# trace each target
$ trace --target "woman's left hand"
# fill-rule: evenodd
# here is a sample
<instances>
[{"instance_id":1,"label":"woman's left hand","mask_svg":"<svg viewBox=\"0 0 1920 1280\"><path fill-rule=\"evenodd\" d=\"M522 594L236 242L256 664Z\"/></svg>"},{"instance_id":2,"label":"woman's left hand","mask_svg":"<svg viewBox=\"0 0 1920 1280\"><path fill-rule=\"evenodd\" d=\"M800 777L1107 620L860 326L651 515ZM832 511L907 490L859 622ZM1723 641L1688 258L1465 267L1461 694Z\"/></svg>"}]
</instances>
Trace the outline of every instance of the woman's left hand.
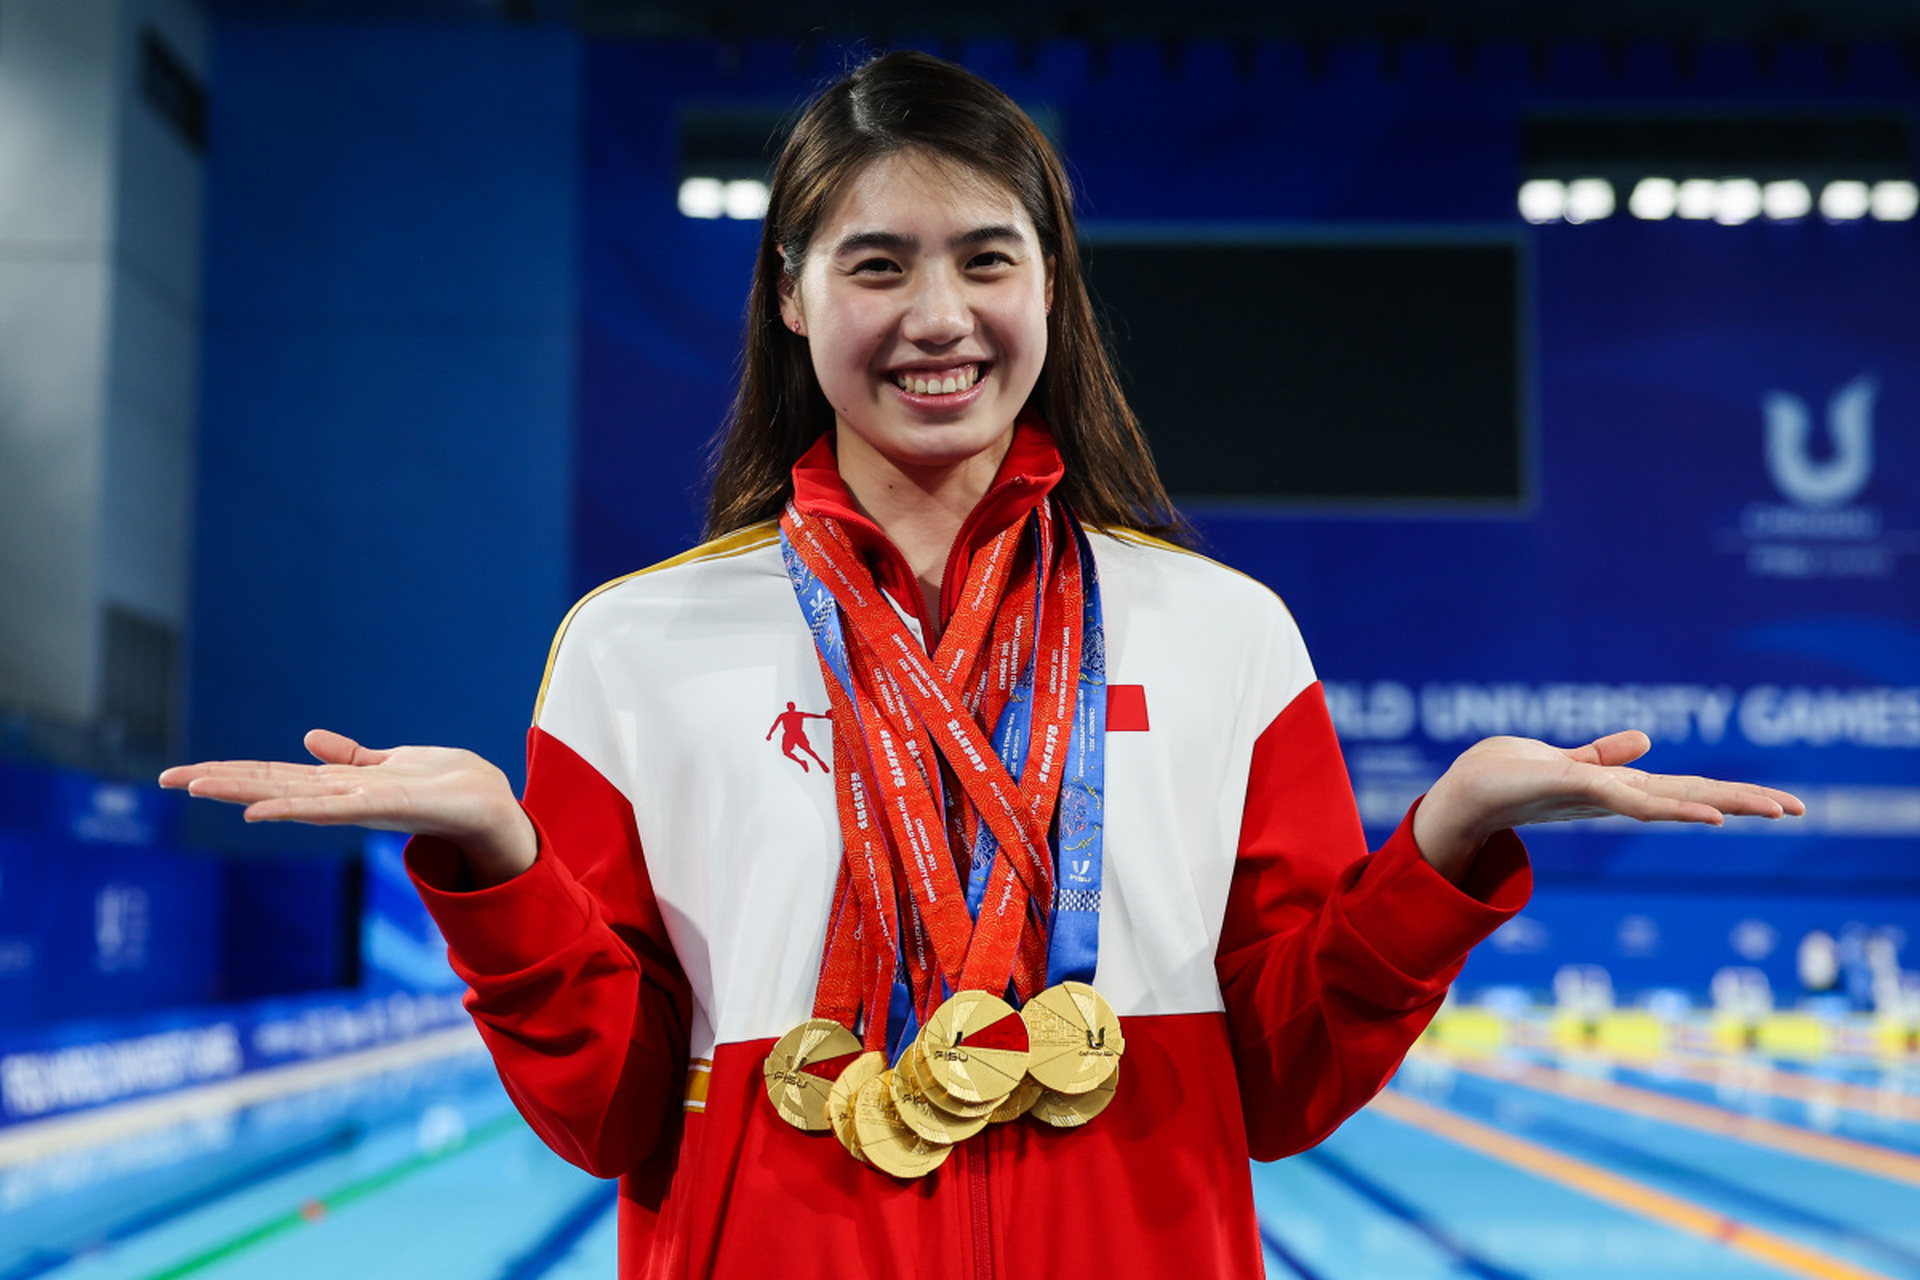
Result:
<instances>
[{"instance_id":1,"label":"woman's left hand","mask_svg":"<svg viewBox=\"0 0 1920 1280\"><path fill-rule=\"evenodd\" d=\"M1562 749L1534 739L1498 737L1482 740L1460 755L1428 793L1415 815L1413 834L1424 857L1452 882L1461 883L1477 850L1497 831L1521 825L1619 814L1645 821L1676 821L1720 825L1729 814L1774 818L1805 813L1805 805L1790 793L1766 787L1691 776L1662 775L1625 767L1650 749L1648 736L1636 730L1611 734L1579 748Z\"/></svg>"}]
</instances>

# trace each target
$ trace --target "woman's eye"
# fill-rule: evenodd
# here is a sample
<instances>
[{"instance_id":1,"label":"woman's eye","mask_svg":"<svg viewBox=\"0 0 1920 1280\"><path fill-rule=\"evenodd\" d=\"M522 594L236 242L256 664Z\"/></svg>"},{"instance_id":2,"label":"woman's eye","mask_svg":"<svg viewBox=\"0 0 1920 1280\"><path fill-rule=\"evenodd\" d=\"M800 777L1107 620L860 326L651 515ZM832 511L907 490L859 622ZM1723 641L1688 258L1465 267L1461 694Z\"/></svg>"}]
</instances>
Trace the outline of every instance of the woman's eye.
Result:
<instances>
[{"instance_id":1,"label":"woman's eye","mask_svg":"<svg viewBox=\"0 0 1920 1280\"><path fill-rule=\"evenodd\" d=\"M899 270L898 266L890 260L882 258L872 258L857 263L852 270L857 274L866 273L886 273Z\"/></svg>"},{"instance_id":2,"label":"woman's eye","mask_svg":"<svg viewBox=\"0 0 1920 1280\"><path fill-rule=\"evenodd\" d=\"M990 251L975 256L968 265L973 268L993 268L1012 264L1012 258L1004 252L996 251Z\"/></svg>"}]
</instances>

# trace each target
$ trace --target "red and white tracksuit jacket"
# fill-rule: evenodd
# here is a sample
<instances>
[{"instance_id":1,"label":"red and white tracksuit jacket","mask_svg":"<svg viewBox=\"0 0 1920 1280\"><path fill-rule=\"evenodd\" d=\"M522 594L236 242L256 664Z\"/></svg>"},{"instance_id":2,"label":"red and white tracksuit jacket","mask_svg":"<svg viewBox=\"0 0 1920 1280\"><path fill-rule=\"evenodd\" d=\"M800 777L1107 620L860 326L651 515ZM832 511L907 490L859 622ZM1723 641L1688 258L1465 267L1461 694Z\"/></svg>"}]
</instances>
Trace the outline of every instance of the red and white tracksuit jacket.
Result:
<instances>
[{"instance_id":1,"label":"red and white tracksuit jacket","mask_svg":"<svg viewBox=\"0 0 1920 1280\"><path fill-rule=\"evenodd\" d=\"M850 1159L830 1135L806 1135L779 1119L764 1092L761 1063L773 1040L810 1015L840 848L832 777L770 727L783 711L827 712L826 689L770 523L748 528L597 590L573 610L557 639L530 738L526 805L541 838L538 862L514 881L473 891L456 848L417 838L408 856L507 1088L530 1124L567 1160L620 1182L621 1277L996 1277L1002 1280L1263 1275L1247 1158L1279 1158L1317 1143L1381 1088L1439 1005L1468 948L1521 907L1531 885L1523 849L1509 832L1489 843L1458 890L1421 859L1406 824L1369 856L1334 732L1293 619L1266 587L1202 558L1129 533L1095 533L1114 714L1107 742L1105 856L1097 985L1123 1020L1127 1050L1114 1103L1083 1130L1053 1131L1027 1120L988 1128L926 1179L902 1183ZM945 581L957 593L969 553L1036 503L1062 470L1047 435L1023 425L993 487L960 536ZM845 520L895 601L915 616L923 606L903 559L853 508L824 441L794 469L800 505ZM832 762L830 721L802 721L811 749Z\"/></svg>"}]
</instances>

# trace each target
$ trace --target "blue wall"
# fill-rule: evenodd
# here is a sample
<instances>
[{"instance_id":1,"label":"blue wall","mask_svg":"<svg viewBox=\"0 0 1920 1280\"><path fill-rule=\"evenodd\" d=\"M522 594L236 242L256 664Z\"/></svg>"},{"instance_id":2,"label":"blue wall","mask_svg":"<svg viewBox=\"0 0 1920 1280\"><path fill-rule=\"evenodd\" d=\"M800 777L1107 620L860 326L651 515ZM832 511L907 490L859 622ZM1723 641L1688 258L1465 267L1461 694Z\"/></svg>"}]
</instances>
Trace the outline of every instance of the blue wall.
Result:
<instances>
[{"instance_id":1,"label":"blue wall","mask_svg":"<svg viewBox=\"0 0 1920 1280\"><path fill-rule=\"evenodd\" d=\"M180 846L178 833L185 803L179 794L78 773L0 763L0 1032L82 1018L121 1017L158 1009L351 985L357 981L358 863L331 857L220 857Z\"/></svg>"},{"instance_id":2,"label":"blue wall","mask_svg":"<svg viewBox=\"0 0 1920 1280\"><path fill-rule=\"evenodd\" d=\"M550 636L568 604L568 483L572 446L579 45L559 29L493 24L278 22L217 22L211 95L205 333L188 739L189 757L299 757L302 732L322 724L376 745L431 741L476 749L518 776L524 731ZM249 832L228 812L195 805L188 829L200 843L353 846L358 833Z\"/></svg>"}]
</instances>

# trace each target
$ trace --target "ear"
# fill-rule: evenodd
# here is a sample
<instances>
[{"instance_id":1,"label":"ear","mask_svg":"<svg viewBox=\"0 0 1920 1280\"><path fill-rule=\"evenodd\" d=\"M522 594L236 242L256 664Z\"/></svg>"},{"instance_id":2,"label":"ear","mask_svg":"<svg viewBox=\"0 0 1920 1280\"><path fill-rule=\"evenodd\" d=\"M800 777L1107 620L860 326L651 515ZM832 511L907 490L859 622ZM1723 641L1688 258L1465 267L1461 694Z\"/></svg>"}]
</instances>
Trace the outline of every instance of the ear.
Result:
<instances>
[{"instance_id":1,"label":"ear","mask_svg":"<svg viewBox=\"0 0 1920 1280\"><path fill-rule=\"evenodd\" d=\"M785 327L794 333L803 335L805 331L804 312L799 296L797 279L783 268L778 274L776 284L782 321ZM784 261L784 246L778 246L779 251Z\"/></svg>"},{"instance_id":2,"label":"ear","mask_svg":"<svg viewBox=\"0 0 1920 1280\"><path fill-rule=\"evenodd\" d=\"M1044 304L1046 312L1050 314L1053 307L1054 295L1055 261L1054 257L1047 257L1045 261L1045 283Z\"/></svg>"}]
</instances>

